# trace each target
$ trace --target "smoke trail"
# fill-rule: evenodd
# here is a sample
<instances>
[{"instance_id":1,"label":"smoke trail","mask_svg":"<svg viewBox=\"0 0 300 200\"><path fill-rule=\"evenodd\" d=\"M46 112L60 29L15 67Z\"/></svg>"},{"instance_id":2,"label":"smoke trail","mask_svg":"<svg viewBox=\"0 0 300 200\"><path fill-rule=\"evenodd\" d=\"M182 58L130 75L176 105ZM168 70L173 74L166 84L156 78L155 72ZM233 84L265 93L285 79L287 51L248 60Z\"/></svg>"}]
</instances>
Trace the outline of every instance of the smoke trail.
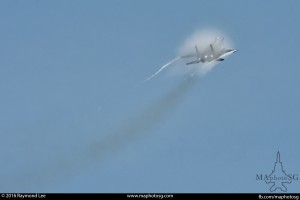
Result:
<instances>
[{"instance_id":1,"label":"smoke trail","mask_svg":"<svg viewBox=\"0 0 300 200\"><path fill-rule=\"evenodd\" d=\"M196 81L196 78L188 76L171 90L149 106L144 111L129 119L121 126L112 132L105 138L97 138L88 146L80 151L77 155L65 158L61 157L61 158L52 162L47 166L41 166L36 170L37 166L33 166L35 170L34 174L30 173L24 174L20 177L14 180L10 178L5 179L5 185L2 184L0 188L1 190L5 189L5 192L28 192L37 186L46 186L50 184L55 184L62 181L61 179L66 180L70 179L81 170L84 169L95 161L102 161L109 157L113 154L121 150L123 146L127 145L139 136L143 136L148 133L163 121L178 105L183 99Z\"/></svg>"},{"instance_id":2,"label":"smoke trail","mask_svg":"<svg viewBox=\"0 0 300 200\"><path fill-rule=\"evenodd\" d=\"M141 82L140 84L145 82L153 78L157 75L165 68L174 63L180 59L182 58L180 57L178 57L174 59L167 63L163 66L156 72Z\"/></svg>"},{"instance_id":3,"label":"smoke trail","mask_svg":"<svg viewBox=\"0 0 300 200\"><path fill-rule=\"evenodd\" d=\"M33 165L34 169L34 173L29 173L23 174L15 179L11 179L11 177L1 179L5 182L1 182L0 189L6 192L38 192L36 191L30 191L37 186L44 186L61 182L61 179L66 180L71 178L82 169L84 169L95 161L102 161L109 157L113 154L121 150L123 146L127 145L139 136L143 136L148 133L163 121L178 105L184 98L196 81L196 77L188 76L171 90L149 106L143 112L139 113L127 120L127 122L112 132L105 138L95 138L92 143L81 151L76 156L66 157L67 158L62 157L52 162L47 166L37 166Z\"/></svg>"},{"instance_id":4,"label":"smoke trail","mask_svg":"<svg viewBox=\"0 0 300 200\"><path fill-rule=\"evenodd\" d=\"M114 151L120 149L124 145L132 141L136 136L141 135L145 133L150 131L154 128L168 116L177 106L181 102L185 96L195 83L196 79L193 77L188 77L181 82L172 90L163 96L150 106L141 113L134 117L128 120L127 123L122 126L118 129L112 132L109 137L102 141L98 141L91 145L85 155L89 155L89 159L99 158L105 155L109 152Z\"/></svg>"}]
</instances>

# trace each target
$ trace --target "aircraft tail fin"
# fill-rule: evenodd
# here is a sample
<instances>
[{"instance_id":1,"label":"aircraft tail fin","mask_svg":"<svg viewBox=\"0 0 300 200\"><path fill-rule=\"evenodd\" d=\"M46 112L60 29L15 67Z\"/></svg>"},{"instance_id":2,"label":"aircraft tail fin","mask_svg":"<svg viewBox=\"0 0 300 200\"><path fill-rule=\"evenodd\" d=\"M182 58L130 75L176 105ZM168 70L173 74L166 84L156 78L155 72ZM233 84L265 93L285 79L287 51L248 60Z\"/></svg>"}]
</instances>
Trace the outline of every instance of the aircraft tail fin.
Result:
<instances>
[{"instance_id":1,"label":"aircraft tail fin","mask_svg":"<svg viewBox=\"0 0 300 200\"><path fill-rule=\"evenodd\" d=\"M201 56L198 50L197 45L195 45L196 54L197 58L200 58Z\"/></svg>"},{"instance_id":2,"label":"aircraft tail fin","mask_svg":"<svg viewBox=\"0 0 300 200\"><path fill-rule=\"evenodd\" d=\"M210 47L213 54L214 54L214 49L212 44L210 44Z\"/></svg>"}]
</instances>

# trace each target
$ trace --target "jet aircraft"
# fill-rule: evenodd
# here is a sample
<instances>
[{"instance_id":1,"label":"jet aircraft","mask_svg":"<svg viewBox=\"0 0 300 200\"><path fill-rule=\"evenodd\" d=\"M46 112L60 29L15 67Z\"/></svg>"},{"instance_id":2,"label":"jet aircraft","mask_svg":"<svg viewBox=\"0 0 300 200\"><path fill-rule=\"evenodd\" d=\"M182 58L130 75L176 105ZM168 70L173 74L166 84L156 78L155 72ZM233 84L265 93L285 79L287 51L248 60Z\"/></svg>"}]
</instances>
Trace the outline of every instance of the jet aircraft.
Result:
<instances>
[{"instance_id":1,"label":"jet aircraft","mask_svg":"<svg viewBox=\"0 0 300 200\"><path fill-rule=\"evenodd\" d=\"M203 52L200 52L198 49L196 44L195 47L195 53L186 55L185 56L181 56L181 58L185 58L196 57L196 60L186 63L186 65L201 63L219 61L224 61L224 58L229 55L237 51L236 49L225 49L224 46L224 38L220 37L217 37L213 43L209 43L211 44L206 48L205 48Z\"/></svg>"}]
</instances>

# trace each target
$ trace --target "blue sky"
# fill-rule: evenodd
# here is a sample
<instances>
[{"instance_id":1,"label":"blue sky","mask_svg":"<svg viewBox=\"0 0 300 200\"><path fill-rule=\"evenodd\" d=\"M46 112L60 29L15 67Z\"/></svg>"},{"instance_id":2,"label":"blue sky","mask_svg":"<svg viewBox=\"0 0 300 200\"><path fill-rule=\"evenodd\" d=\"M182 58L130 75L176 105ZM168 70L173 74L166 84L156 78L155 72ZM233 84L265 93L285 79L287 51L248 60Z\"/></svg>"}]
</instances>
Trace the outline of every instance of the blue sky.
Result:
<instances>
[{"instance_id":1,"label":"blue sky","mask_svg":"<svg viewBox=\"0 0 300 200\"><path fill-rule=\"evenodd\" d=\"M284 169L288 173L300 173L299 131L300 127L299 61L298 56L300 31L298 22L300 17L298 1L197 1L66 1L0 1L1 40L0 51L0 132L2 143L0 150L1 167L0 174L0 192L205 192L269 192L270 185L256 179L256 174L270 174L273 168L277 151L280 151ZM180 86L185 77L168 75L168 69L139 87L134 86L156 71L159 67L177 56L178 49L186 39L196 31L214 27L229 36L239 51L217 66L204 77L196 81L190 89L179 96L178 102L165 105L170 109L162 109L155 120L143 116L158 108L157 104ZM145 121L150 120L150 125L131 135L129 127ZM286 186L289 192L299 192L300 181L294 181Z\"/></svg>"}]
</instances>

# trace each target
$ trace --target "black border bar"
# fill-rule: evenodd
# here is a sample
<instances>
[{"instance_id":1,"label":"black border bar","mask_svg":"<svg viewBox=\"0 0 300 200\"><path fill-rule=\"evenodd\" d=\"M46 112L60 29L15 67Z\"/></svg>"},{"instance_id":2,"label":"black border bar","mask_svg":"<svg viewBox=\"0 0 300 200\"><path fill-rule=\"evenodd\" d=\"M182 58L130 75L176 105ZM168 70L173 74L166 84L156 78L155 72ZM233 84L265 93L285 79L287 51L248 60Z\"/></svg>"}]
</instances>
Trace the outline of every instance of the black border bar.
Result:
<instances>
[{"instance_id":1,"label":"black border bar","mask_svg":"<svg viewBox=\"0 0 300 200\"><path fill-rule=\"evenodd\" d=\"M0 200L7 199L36 199L40 200L61 199L72 199L77 198L90 200L103 199L109 200L111 199L116 200L120 200L124 199L129 200L135 200L139 199L146 200L176 200L181 199L185 200L192 199L224 199L239 200L244 199L267 200L300 200L300 193L289 193L291 194L283 193L215 193L217 194L209 193L0 193Z\"/></svg>"}]
</instances>

